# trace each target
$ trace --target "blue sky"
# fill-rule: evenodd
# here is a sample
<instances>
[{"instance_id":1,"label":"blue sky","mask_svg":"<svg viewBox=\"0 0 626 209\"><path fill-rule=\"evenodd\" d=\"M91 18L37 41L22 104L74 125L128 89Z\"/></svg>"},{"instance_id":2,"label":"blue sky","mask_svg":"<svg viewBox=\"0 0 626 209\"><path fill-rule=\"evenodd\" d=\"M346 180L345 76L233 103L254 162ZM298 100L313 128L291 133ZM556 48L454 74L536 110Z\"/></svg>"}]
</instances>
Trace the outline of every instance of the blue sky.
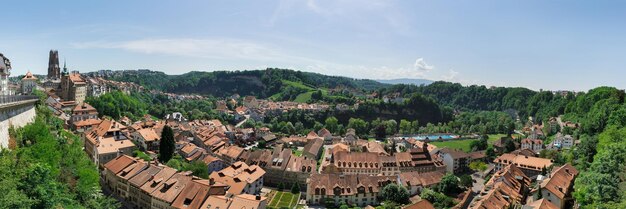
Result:
<instances>
[{"instance_id":1,"label":"blue sky","mask_svg":"<svg viewBox=\"0 0 626 209\"><path fill-rule=\"evenodd\" d=\"M272 1L169 1L151 0L121 1L3 1L0 16L4 30L0 34L0 51L13 61L13 75L24 74L27 70L40 74L46 73L49 49L58 49L61 59L67 59L69 69L84 72L102 69L132 69L145 68L176 74L192 71L262 69L268 67L288 68L325 74L374 79L409 78L422 78L473 84L504 86L522 86L534 89L561 89L584 90L603 85L625 88L626 60L626 1L510 1L494 0L430 1L296 0Z\"/></svg>"}]
</instances>

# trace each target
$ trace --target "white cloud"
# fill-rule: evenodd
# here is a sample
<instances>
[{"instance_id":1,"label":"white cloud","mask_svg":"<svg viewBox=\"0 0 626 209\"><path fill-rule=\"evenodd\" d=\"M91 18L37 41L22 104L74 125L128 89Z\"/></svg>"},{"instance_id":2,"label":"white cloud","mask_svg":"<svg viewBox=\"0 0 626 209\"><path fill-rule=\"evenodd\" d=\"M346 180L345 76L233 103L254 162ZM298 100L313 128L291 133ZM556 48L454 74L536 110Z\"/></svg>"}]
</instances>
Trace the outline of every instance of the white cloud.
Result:
<instances>
[{"instance_id":1,"label":"white cloud","mask_svg":"<svg viewBox=\"0 0 626 209\"><path fill-rule=\"evenodd\" d=\"M434 69L434 67L433 65L429 65L425 62L423 58L419 58L415 61L414 66L414 68L421 71L430 71Z\"/></svg>"},{"instance_id":2,"label":"white cloud","mask_svg":"<svg viewBox=\"0 0 626 209\"><path fill-rule=\"evenodd\" d=\"M117 42L111 42L101 41L76 43L72 44L73 47L81 49L88 48L120 49L138 53L151 54L159 54L192 57L218 59L232 59L245 60L268 61L283 61L295 58L281 52L278 48L265 44L244 40L223 38L203 39L175 38L174 39L145 39Z\"/></svg>"},{"instance_id":3,"label":"white cloud","mask_svg":"<svg viewBox=\"0 0 626 209\"><path fill-rule=\"evenodd\" d=\"M452 69L450 69L448 73L449 74L442 75L441 78L446 81L454 81L456 80L458 75L459 75L459 72L455 71Z\"/></svg>"}]
</instances>

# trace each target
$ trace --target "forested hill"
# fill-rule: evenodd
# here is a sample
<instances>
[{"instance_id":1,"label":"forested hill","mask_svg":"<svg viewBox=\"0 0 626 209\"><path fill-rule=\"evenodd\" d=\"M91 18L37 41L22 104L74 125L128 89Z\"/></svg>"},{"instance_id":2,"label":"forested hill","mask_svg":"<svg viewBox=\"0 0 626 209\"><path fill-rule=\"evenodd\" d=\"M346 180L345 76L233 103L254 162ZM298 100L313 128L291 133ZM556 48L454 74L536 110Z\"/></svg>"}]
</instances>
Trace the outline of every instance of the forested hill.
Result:
<instances>
[{"instance_id":1,"label":"forested hill","mask_svg":"<svg viewBox=\"0 0 626 209\"><path fill-rule=\"evenodd\" d=\"M348 77L330 76L315 73L305 72L283 69L269 68L265 70L235 71L225 71L203 72L194 71L180 75L168 75L162 72L143 70L137 70L115 71L111 74L106 76L107 79L119 81L133 82L151 89L156 89L168 92L177 93L193 93L217 96L219 97L228 96L236 93L242 95L253 95L262 98L266 98L284 92L283 87L291 87L290 91L299 91L298 94L311 90L326 89L333 89L339 87L352 90L371 90L380 88L388 85L371 80L347 78Z\"/></svg>"}]
</instances>

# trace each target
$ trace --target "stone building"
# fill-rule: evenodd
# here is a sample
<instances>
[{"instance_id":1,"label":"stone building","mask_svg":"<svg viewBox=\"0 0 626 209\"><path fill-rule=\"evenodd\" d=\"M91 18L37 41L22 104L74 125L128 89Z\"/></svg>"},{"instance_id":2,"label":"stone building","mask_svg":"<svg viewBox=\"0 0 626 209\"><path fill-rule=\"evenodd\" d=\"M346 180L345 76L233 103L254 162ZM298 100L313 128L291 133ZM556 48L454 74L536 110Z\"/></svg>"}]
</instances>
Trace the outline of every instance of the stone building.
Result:
<instances>
[{"instance_id":1,"label":"stone building","mask_svg":"<svg viewBox=\"0 0 626 209\"><path fill-rule=\"evenodd\" d=\"M49 61L48 71L47 78L49 80L57 80L61 78L60 67L59 62L59 58L58 51L56 50L50 50Z\"/></svg>"},{"instance_id":2,"label":"stone building","mask_svg":"<svg viewBox=\"0 0 626 209\"><path fill-rule=\"evenodd\" d=\"M1 52L0 55L0 95L10 95L11 93L8 83L8 78L10 74L11 66L9 59L5 57Z\"/></svg>"},{"instance_id":3,"label":"stone building","mask_svg":"<svg viewBox=\"0 0 626 209\"><path fill-rule=\"evenodd\" d=\"M78 72L68 73L66 66L64 66L63 74L62 76L61 83L60 96L66 101L74 101L78 103L82 103L86 97L86 91L87 86L85 81Z\"/></svg>"},{"instance_id":4,"label":"stone building","mask_svg":"<svg viewBox=\"0 0 626 209\"><path fill-rule=\"evenodd\" d=\"M37 81L38 79L29 71L28 71L21 81L21 93L25 95L30 94L37 88Z\"/></svg>"}]
</instances>

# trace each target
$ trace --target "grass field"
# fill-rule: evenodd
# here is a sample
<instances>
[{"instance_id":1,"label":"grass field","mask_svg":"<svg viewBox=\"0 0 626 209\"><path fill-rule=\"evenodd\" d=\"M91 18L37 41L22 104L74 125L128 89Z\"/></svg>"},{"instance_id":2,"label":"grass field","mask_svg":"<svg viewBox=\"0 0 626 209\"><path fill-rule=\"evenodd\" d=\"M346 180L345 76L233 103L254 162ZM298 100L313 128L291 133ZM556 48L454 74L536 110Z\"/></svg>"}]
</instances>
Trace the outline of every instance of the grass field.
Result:
<instances>
[{"instance_id":1,"label":"grass field","mask_svg":"<svg viewBox=\"0 0 626 209\"><path fill-rule=\"evenodd\" d=\"M315 92L313 91L308 91L310 92L303 93L298 95L294 100L294 102L305 103L309 102L310 98L311 100L311 95Z\"/></svg>"},{"instance_id":2,"label":"grass field","mask_svg":"<svg viewBox=\"0 0 626 209\"><path fill-rule=\"evenodd\" d=\"M274 208L279 208L284 207L293 208L297 205L298 201L300 198L300 194L293 194L289 192L275 191L276 192L273 196L273 197L268 206Z\"/></svg>"},{"instance_id":3,"label":"grass field","mask_svg":"<svg viewBox=\"0 0 626 209\"><path fill-rule=\"evenodd\" d=\"M466 152L470 152L470 144L473 140L474 141L479 139L469 139L467 140L458 140L439 142L431 142L431 143L439 148L445 148L458 149L462 150ZM493 134L491 135L487 135L489 136L488 140L488 144L491 144L502 137L506 135L504 134Z\"/></svg>"}]
</instances>

